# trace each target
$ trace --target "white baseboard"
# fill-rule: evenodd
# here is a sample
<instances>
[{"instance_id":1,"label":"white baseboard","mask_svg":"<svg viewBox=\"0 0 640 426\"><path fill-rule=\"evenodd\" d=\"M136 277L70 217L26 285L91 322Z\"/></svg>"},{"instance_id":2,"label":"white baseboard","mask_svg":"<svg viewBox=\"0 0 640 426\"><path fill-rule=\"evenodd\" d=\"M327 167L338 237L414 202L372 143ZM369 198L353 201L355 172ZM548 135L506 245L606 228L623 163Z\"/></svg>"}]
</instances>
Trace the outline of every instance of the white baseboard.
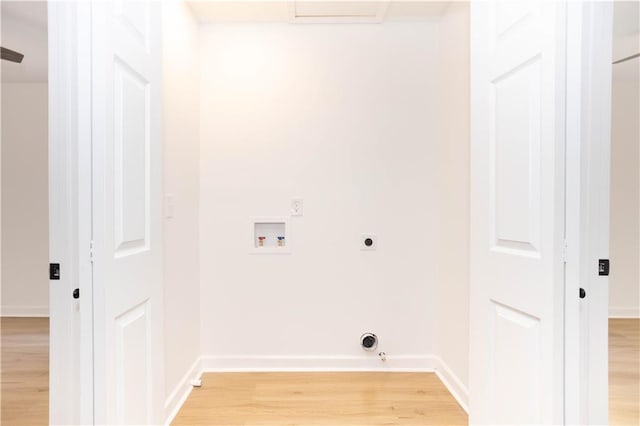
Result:
<instances>
[{"instance_id":1,"label":"white baseboard","mask_svg":"<svg viewBox=\"0 0 640 426\"><path fill-rule=\"evenodd\" d=\"M166 417L165 425L170 425L189 396L193 388L191 381L198 378L202 375L202 367L201 369L202 362L200 356L192 365L165 401L165 419Z\"/></svg>"},{"instance_id":2,"label":"white baseboard","mask_svg":"<svg viewBox=\"0 0 640 426\"><path fill-rule=\"evenodd\" d=\"M609 307L609 318L640 318L640 307Z\"/></svg>"},{"instance_id":3,"label":"white baseboard","mask_svg":"<svg viewBox=\"0 0 640 426\"><path fill-rule=\"evenodd\" d=\"M468 406L468 389L447 365L444 361L436 357L438 364L435 370L437 375L448 390L467 414L469 413Z\"/></svg>"},{"instance_id":4,"label":"white baseboard","mask_svg":"<svg viewBox=\"0 0 640 426\"><path fill-rule=\"evenodd\" d=\"M25 306L7 305L3 305L0 309L0 316L5 317L49 317L49 305L39 306Z\"/></svg>"},{"instance_id":5,"label":"white baseboard","mask_svg":"<svg viewBox=\"0 0 640 426\"><path fill-rule=\"evenodd\" d=\"M325 357L309 356L202 356L202 366L203 372L336 372L369 371L416 372L434 372L437 364L437 358L430 356L389 356L384 362L374 354L370 356L331 356Z\"/></svg>"}]
</instances>

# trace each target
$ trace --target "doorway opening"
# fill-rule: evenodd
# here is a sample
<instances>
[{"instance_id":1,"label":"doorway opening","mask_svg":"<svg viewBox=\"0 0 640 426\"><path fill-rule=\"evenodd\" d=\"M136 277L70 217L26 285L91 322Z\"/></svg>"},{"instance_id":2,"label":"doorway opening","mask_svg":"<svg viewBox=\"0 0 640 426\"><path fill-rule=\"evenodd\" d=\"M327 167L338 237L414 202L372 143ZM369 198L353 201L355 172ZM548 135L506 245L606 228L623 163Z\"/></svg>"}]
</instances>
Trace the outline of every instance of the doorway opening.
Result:
<instances>
[{"instance_id":1,"label":"doorway opening","mask_svg":"<svg viewBox=\"0 0 640 426\"><path fill-rule=\"evenodd\" d=\"M2 250L2 303L1 310L2 384L1 423L6 424L47 424L49 420L49 280L47 266L49 262L48 89L48 31L46 2L1 2L2 56L1 68L2 126L1 180L2 208Z\"/></svg>"},{"instance_id":2,"label":"doorway opening","mask_svg":"<svg viewBox=\"0 0 640 426\"><path fill-rule=\"evenodd\" d=\"M614 9L612 83L610 217L610 255L612 264L609 279L609 424L639 424L640 412L638 404L640 397L640 157L640 129L638 122L640 111L640 4L636 2L616 2Z\"/></svg>"}]
</instances>

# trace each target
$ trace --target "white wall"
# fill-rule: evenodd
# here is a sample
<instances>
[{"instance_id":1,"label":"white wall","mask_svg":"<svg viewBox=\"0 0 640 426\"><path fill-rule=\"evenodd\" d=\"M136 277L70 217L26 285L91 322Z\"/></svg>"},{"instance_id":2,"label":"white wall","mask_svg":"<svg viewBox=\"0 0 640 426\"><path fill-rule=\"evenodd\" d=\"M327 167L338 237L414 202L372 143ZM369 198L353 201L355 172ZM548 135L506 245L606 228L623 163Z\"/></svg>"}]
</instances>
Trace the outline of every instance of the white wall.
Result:
<instances>
[{"instance_id":1,"label":"white wall","mask_svg":"<svg viewBox=\"0 0 640 426\"><path fill-rule=\"evenodd\" d=\"M640 128L639 124L640 110L640 58L613 65L612 84L612 129L611 152L611 211L610 245L611 269L609 284L609 308L610 316L619 317L640 317L640 166ZM637 51L640 38L637 34L616 40L626 42L613 45L618 54L618 58L631 55L634 51L626 49L628 39L635 39L635 54Z\"/></svg>"},{"instance_id":2,"label":"white wall","mask_svg":"<svg viewBox=\"0 0 640 426\"><path fill-rule=\"evenodd\" d=\"M437 316L439 324L447 324L438 328L438 343L437 352L460 381L459 395L465 400L468 386L469 326L469 151L470 126L469 117L470 110L469 87L470 58L469 53L469 3L456 2L449 5L442 19L442 40L447 40L442 44L440 55L441 89L440 93L441 135L438 154L440 162L440 232L438 266L439 270Z\"/></svg>"},{"instance_id":3,"label":"white wall","mask_svg":"<svg viewBox=\"0 0 640 426\"><path fill-rule=\"evenodd\" d=\"M181 1L163 2L163 90L164 192L173 195L173 218L165 218L164 226L165 340L165 388L167 392L167 416L171 413L182 396L189 388L188 381L194 377L185 376L200 355L199 257L199 88L198 27L187 5Z\"/></svg>"},{"instance_id":4,"label":"white wall","mask_svg":"<svg viewBox=\"0 0 640 426\"><path fill-rule=\"evenodd\" d=\"M380 366L374 355L359 349L359 334L369 331L379 334L382 349L391 357L388 365L416 367L435 350L435 338L437 295L439 200L439 26L438 22L371 25L333 25L245 24L204 26L201 31L201 285L202 349L205 356L224 357L212 363L232 367L284 366L288 368L303 366L334 368L344 366L344 357L352 357L350 367ZM292 196L304 198L304 216L290 218L292 255L249 255L250 216L287 216ZM358 250L360 233L377 233L379 248L371 253Z\"/></svg>"},{"instance_id":5,"label":"white wall","mask_svg":"<svg viewBox=\"0 0 640 426\"><path fill-rule=\"evenodd\" d=\"M2 223L2 289L1 312L2 316L48 316L49 308L48 247L48 118L47 83L14 83L2 82L2 89Z\"/></svg>"}]
</instances>

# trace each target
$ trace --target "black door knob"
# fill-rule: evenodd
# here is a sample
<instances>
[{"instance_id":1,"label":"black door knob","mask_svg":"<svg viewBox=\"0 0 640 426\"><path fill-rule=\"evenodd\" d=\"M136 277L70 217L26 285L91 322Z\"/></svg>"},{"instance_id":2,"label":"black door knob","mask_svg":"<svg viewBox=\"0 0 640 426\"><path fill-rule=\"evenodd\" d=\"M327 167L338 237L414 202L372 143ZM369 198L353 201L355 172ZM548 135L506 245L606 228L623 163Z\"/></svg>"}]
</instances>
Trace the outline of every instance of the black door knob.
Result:
<instances>
[{"instance_id":1,"label":"black door knob","mask_svg":"<svg viewBox=\"0 0 640 426\"><path fill-rule=\"evenodd\" d=\"M73 295L72 293L74 299L79 299L80 293L78 288L76 288L75 290L74 288Z\"/></svg>"},{"instance_id":2,"label":"black door knob","mask_svg":"<svg viewBox=\"0 0 640 426\"><path fill-rule=\"evenodd\" d=\"M582 288L580 288L579 291L579 296L582 300L583 299L586 297L586 291Z\"/></svg>"}]
</instances>

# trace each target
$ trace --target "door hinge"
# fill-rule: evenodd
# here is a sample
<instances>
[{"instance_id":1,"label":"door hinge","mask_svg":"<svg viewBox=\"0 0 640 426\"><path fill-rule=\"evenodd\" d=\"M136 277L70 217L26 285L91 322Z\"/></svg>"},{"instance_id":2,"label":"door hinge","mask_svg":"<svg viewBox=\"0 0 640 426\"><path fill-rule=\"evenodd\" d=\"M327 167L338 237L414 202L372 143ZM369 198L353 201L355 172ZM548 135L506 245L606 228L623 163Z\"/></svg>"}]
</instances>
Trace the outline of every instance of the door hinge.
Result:
<instances>
[{"instance_id":1,"label":"door hinge","mask_svg":"<svg viewBox=\"0 0 640 426\"><path fill-rule=\"evenodd\" d=\"M90 256L90 262L93 263L94 263L94 243L92 239L90 242L90 248L89 252Z\"/></svg>"}]
</instances>

